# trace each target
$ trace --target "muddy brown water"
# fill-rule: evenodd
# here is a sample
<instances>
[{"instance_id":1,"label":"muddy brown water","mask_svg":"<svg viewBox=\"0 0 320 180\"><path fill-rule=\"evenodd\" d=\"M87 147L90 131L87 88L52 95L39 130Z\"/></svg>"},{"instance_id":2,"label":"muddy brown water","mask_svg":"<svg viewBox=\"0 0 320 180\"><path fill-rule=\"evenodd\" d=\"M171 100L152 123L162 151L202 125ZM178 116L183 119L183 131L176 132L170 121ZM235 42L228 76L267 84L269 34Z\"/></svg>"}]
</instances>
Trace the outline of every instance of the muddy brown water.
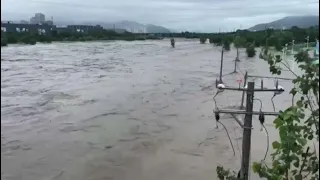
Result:
<instances>
[{"instance_id":1,"label":"muddy brown water","mask_svg":"<svg viewBox=\"0 0 320 180\"><path fill-rule=\"evenodd\" d=\"M227 127L233 142L236 153L235 157L226 133L221 126L217 129L212 111L214 106L212 98L216 91L215 80L218 76L220 63L220 49L209 44L199 44L199 40L190 40L180 39L176 40L176 48L171 48L169 39L158 41L130 42L95 42L39 44L32 46L17 45L1 48L1 178L8 180L193 180L203 180L216 179L216 166L221 164L236 171L240 168L240 156L242 130L229 115L221 115L221 120ZM232 49L229 53L225 51L223 79L228 86L238 86L236 79L246 71L253 75L269 75L268 65L257 57L248 60L242 52L236 74L227 74L233 71L236 50ZM267 145L265 132L260 130L258 119L254 116L251 161L258 161L263 158ZM219 108L231 108L240 105L241 92L226 91L217 97ZM272 93L256 93L256 98L263 100L263 111L273 111L271 101ZM291 104L291 99L287 92L275 99L277 111ZM278 138L272 124L272 117L267 117L266 122L271 140ZM273 88L273 79L263 81L266 87ZM287 89L292 88L291 82L279 81ZM256 100L254 109L259 110L261 104ZM283 76L290 76L285 71ZM257 88L260 80L256 79ZM253 174L252 179L256 178Z\"/></svg>"}]
</instances>

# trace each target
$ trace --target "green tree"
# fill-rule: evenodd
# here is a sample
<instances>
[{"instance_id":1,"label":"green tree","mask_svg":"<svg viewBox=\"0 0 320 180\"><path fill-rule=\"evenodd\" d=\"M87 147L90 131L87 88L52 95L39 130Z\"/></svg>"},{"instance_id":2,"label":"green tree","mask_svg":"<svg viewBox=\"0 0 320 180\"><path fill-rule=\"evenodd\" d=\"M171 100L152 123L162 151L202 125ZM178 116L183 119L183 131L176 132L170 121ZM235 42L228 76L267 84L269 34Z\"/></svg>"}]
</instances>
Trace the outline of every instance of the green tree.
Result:
<instances>
[{"instance_id":1,"label":"green tree","mask_svg":"<svg viewBox=\"0 0 320 180\"><path fill-rule=\"evenodd\" d=\"M239 61L239 48L244 48L246 43L246 40L243 38L239 36L236 36L233 42L235 47L236 47L237 52L236 61Z\"/></svg>"},{"instance_id":2,"label":"green tree","mask_svg":"<svg viewBox=\"0 0 320 180\"><path fill-rule=\"evenodd\" d=\"M256 51L254 46L255 45L251 44L247 46L249 47L246 48L246 53L248 57L254 57L256 55Z\"/></svg>"},{"instance_id":3,"label":"green tree","mask_svg":"<svg viewBox=\"0 0 320 180\"><path fill-rule=\"evenodd\" d=\"M205 44L205 43L207 39L205 36L201 36L200 38L200 42L201 44Z\"/></svg>"},{"instance_id":4,"label":"green tree","mask_svg":"<svg viewBox=\"0 0 320 180\"><path fill-rule=\"evenodd\" d=\"M228 40L224 40L223 45L224 50L229 51L230 51L230 42Z\"/></svg>"}]
</instances>

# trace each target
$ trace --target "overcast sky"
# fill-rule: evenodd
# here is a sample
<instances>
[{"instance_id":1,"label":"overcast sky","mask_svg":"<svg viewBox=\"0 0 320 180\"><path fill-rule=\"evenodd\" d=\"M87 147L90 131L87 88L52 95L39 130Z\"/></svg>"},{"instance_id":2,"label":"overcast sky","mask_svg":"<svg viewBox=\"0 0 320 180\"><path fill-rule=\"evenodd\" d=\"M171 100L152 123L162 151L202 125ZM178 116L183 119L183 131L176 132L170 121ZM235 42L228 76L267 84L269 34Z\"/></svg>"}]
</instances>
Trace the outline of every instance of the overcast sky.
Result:
<instances>
[{"instance_id":1,"label":"overcast sky","mask_svg":"<svg viewBox=\"0 0 320 180\"><path fill-rule=\"evenodd\" d=\"M223 31L230 31L234 29L247 28L259 23L269 22L286 16L299 15L315 15L319 14L319 0L287 0L283 1L277 0L89 0L16 0L1 0L1 19L6 20L19 20L23 19L28 20L37 12L44 13L48 19L53 16L54 20L70 20L79 22L84 21L104 21L109 22L121 20L126 20L135 21L146 24L151 24L160 25L171 29L180 30L209 32L218 31L219 27Z\"/></svg>"}]
</instances>

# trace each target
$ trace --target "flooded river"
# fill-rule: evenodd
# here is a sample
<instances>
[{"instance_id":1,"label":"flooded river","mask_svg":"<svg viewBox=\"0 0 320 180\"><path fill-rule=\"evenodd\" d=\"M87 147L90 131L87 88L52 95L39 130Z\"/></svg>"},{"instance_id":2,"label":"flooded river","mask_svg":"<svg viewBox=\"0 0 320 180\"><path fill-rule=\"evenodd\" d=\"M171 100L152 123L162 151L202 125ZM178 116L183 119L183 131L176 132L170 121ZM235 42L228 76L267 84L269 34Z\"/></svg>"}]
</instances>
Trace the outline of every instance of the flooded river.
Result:
<instances>
[{"instance_id":1,"label":"flooded river","mask_svg":"<svg viewBox=\"0 0 320 180\"><path fill-rule=\"evenodd\" d=\"M234 156L227 134L221 126L217 129L212 111L214 107L212 98L216 91L214 83L219 74L220 58L220 49L209 44L199 44L198 40L177 39L175 48L171 48L170 40L131 42L93 42L38 44L33 46L12 46L1 48L1 179L10 180L193 180L203 180L216 179L216 166L220 164L237 171L240 167L240 152L242 131L230 115L222 115L221 120L228 129L236 152ZM246 71L253 75L269 75L268 65L258 58L246 59L245 52L241 54L236 74L227 75L234 70L235 49L224 55L223 81L229 86L238 86L236 80ZM265 132L260 130L258 119L254 116L251 161L258 161L263 158L267 145ZM240 105L241 93L227 91L217 97L219 108L231 108ZM256 97L263 100L263 111L273 111L270 99L273 93L256 93ZM287 91L283 95L275 98L276 109L280 109L290 105L291 99ZM266 122L271 139L278 138L272 124L272 117L267 117ZM273 79L264 81L266 87L273 88ZM291 86L291 82L279 81L288 90ZM255 109L259 110L260 104L258 100L255 104ZM257 78L256 83L261 84Z\"/></svg>"}]
</instances>

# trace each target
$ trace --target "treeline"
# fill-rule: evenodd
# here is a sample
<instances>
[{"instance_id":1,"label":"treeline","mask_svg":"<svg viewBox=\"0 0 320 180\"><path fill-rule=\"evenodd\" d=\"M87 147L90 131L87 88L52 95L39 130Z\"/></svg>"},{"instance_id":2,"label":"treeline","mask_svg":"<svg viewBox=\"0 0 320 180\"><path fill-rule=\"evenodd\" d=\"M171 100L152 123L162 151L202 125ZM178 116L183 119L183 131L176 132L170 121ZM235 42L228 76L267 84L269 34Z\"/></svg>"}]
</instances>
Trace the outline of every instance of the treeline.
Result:
<instances>
[{"instance_id":1,"label":"treeline","mask_svg":"<svg viewBox=\"0 0 320 180\"><path fill-rule=\"evenodd\" d=\"M151 36L139 35L128 32L120 33L110 30L100 30L98 31L91 31L87 33L80 33L62 32L58 33L57 31L52 31L50 35L40 35L36 33L21 32L19 33L1 32L1 46L5 46L8 44L12 44L21 43L33 45L37 43L38 42L46 43L50 43L54 41L84 41L107 40L122 40L131 41L138 40L155 39L159 39L159 37L153 36Z\"/></svg>"},{"instance_id":2,"label":"treeline","mask_svg":"<svg viewBox=\"0 0 320 180\"><path fill-rule=\"evenodd\" d=\"M296 27L292 27L291 29L281 30L277 30L269 29L262 31L252 32L245 30L237 30L236 32L228 33L222 33L210 34L200 35L199 40L200 38L200 43L205 43L208 38L210 43L215 44L219 46L225 44L232 43L236 40L235 36L241 38L240 40L241 46L247 46L252 45L255 47L266 46L264 45L276 47L274 48L279 51L287 44L290 45L293 39L295 44L307 43L307 37L309 37L309 42L315 42L315 40L319 38L319 31L318 27L312 27L305 29L300 28Z\"/></svg>"},{"instance_id":3,"label":"treeline","mask_svg":"<svg viewBox=\"0 0 320 180\"><path fill-rule=\"evenodd\" d=\"M50 36L41 35L34 33L13 33L1 32L1 46L17 43L34 44L37 42L67 41L83 41L106 40L125 40L130 41L152 39L161 39L165 37L198 38L201 43L205 43L208 38L209 42L216 45L224 45L227 49L227 45L234 42L236 37L240 37L244 47L252 46L257 47L266 45L275 47L278 51L286 44L290 45L293 39L295 44L306 43L306 37L309 37L309 41L312 42L319 38L319 31L318 27L312 27L305 29L294 27L285 30L279 30L267 29L263 31L258 31L254 32L246 30L237 30L236 32L222 33L202 33L188 32L160 34L153 35L137 34L129 33L131 32L120 33L110 30L103 30L91 31L88 33L77 33L52 31Z\"/></svg>"}]
</instances>

